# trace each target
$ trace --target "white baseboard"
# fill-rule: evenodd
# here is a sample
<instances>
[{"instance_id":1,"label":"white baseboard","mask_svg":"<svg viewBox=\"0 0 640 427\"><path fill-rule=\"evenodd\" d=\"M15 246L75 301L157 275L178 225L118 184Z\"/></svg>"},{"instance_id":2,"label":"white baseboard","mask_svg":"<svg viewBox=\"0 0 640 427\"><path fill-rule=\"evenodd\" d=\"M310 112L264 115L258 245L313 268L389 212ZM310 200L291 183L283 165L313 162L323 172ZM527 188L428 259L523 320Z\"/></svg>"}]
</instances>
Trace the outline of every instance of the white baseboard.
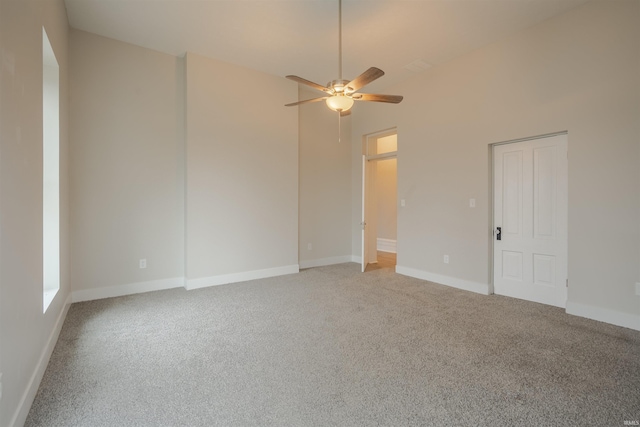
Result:
<instances>
[{"instance_id":1,"label":"white baseboard","mask_svg":"<svg viewBox=\"0 0 640 427\"><path fill-rule=\"evenodd\" d=\"M358 263L358 264L362 264L362 258L363 257L359 256L352 255L351 258L351 262Z\"/></svg>"},{"instance_id":2,"label":"white baseboard","mask_svg":"<svg viewBox=\"0 0 640 427\"><path fill-rule=\"evenodd\" d=\"M489 295L489 285L484 283L475 282L457 278L437 274L398 265L396 267L396 273L448 286L485 295Z\"/></svg>"},{"instance_id":3,"label":"white baseboard","mask_svg":"<svg viewBox=\"0 0 640 427\"><path fill-rule=\"evenodd\" d=\"M342 256L330 257L318 259L302 261L300 263L300 267L301 269L331 265L352 262L352 257L353 256L349 255Z\"/></svg>"},{"instance_id":4,"label":"white baseboard","mask_svg":"<svg viewBox=\"0 0 640 427\"><path fill-rule=\"evenodd\" d=\"M35 369L27 385L27 387L8 425L11 427L23 426L25 422L32 404L34 400L48 364L52 353L58 340L59 335L72 302L72 297L69 293L63 307L57 318L52 331L43 349Z\"/></svg>"},{"instance_id":5,"label":"white baseboard","mask_svg":"<svg viewBox=\"0 0 640 427\"><path fill-rule=\"evenodd\" d=\"M184 286L185 282L184 278L180 277L132 283L92 289L77 290L72 293L72 302L78 302L108 298L140 293L162 290L180 287Z\"/></svg>"},{"instance_id":6,"label":"white baseboard","mask_svg":"<svg viewBox=\"0 0 640 427\"><path fill-rule=\"evenodd\" d=\"M299 273L299 265L291 265L282 267L216 276L188 280L183 277L179 277L111 286L92 289L77 290L72 293L72 302L78 302L123 296L140 293L183 287L188 290L211 286L233 283L294 273Z\"/></svg>"},{"instance_id":7,"label":"white baseboard","mask_svg":"<svg viewBox=\"0 0 640 427\"><path fill-rule=\"evenodd\" d=\"M567 301L566 312L572 315L583 317L599 321L640 331L640 316L628 313L623 313L607 309Z\"/></svg>"},{"instance_id":8,"label":"white baseboard","mask_svg":"<svg viewBox=\"0 0 640 427\"><path fill-rule=\"evenodd\" d=\"M297 273L299 272L299 265L292 265L273 268L236 273L215 276L192 279L187 279L185 285L185 289L189 290L207 287L240 282L278 276Z\"/></svg>"},{"instance_id":9,"label":"white baseboard","mask_svg":"<svg viewBox=\"0 0 640 427\"><path fill-rule=\"evenodd\" d=\"M397 240L381 238L377 238L377 250L379 251L392 253L396 253L397 251Z\"/></svg>"}]
</instances>

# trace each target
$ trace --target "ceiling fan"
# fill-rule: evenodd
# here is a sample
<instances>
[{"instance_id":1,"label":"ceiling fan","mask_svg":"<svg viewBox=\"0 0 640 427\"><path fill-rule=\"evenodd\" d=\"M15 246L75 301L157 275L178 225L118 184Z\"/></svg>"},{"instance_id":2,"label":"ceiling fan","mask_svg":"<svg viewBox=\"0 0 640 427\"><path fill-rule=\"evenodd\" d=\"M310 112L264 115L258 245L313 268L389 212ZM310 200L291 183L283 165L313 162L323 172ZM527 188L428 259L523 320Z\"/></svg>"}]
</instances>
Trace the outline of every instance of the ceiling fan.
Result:
<instances>
[{"instance_id":1,"label":"ceiling fan","mask_svg":"<svg viewBox=\"0 0 640 427\"><path fill-rule=\"evenodd\" d=\"M384 75L383 71L375 67L371 67L359 76L350 81L342 79L342 0L339 0L339 44L338 79L329 82L326 87L294 75L288 75L286 78L311 87L317 90L324 92L325 96L310 99L287 104L284 106L293 106L325 100L328 107L332 110L339 112L341 116L350 114L350 110L355 101L362 101L381 102L399 104L404 97L397 95L369 94L356 92L363 87Z\"/></svg>"}]
</instances>

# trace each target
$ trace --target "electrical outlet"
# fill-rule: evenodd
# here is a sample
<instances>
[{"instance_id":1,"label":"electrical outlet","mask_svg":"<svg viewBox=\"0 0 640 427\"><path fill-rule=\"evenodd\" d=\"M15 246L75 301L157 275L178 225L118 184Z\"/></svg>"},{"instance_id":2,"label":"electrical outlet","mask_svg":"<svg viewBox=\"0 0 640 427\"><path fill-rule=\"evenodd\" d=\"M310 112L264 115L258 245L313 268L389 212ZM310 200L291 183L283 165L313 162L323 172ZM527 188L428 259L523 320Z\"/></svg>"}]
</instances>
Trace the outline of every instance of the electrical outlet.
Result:
<instances>
[{"instance_id":1,"label":"electrical outlet","mask_svg":"<svg viewBox=\"0 0 640 427\"><path fill-rule=\"evenodd\" d=\"M308 250L312 250L312 243L308 243L307 248Z\"/></svg>"},{"instance_id":2,"label":"electrical outlet","mask_svg":"<svg viewBox=\"0 0 640 427\"><path fill-rule=\"evenodd\" d=\"M406 202L405 199L401 199L400 203L401 207L405 207L406 206Z\"/></svg>"},{"instance_id":3,"label":"electrical outlet","mask_svg":"<svg viewBox=\"0 0 640 427\"><path fill-rule=\"evenodd\" d=\"M444 255L443 262L446 264L450 263L449 262L449 255Z\"/></svg>"},{"instance_id":4,"label":"electrical outlet","mask_svg":"<svg viewBox=\"0 0 640 427\"><path fill-rule=\"evenodd\" d=\"M139 262L139 267L140 269L144 269L147 268L147 260L145 259L140 259Z\"/></svg>"},{"instance_id":5,"label":"electrical outlet","mask_svg":"<svg viewBox=\"0 0 640 427\"><path fill-rule=\"evenodd\" d=\"M469 207L474 208L476 207L476 199L474 198L470 198L469 201Z\"/></svg>"}]
</instances>

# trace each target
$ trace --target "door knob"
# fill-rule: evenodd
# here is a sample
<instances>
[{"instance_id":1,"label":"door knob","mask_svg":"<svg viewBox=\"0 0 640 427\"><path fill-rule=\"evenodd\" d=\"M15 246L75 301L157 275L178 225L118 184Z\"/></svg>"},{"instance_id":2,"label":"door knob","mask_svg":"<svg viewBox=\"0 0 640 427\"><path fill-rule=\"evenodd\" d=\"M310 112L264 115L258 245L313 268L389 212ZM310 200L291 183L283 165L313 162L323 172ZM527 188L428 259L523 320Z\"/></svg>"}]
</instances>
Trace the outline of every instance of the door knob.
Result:
<instances>
[{"instance_id":1,"label":"door knob","mask_svg":"<svg viewBox=\"0 0 640 427\"><path fill-rule=\"evenodd\" d=\"M501 240L501 227L497 227L496 236L496 240Z\"/></svg>"}]
</instances>

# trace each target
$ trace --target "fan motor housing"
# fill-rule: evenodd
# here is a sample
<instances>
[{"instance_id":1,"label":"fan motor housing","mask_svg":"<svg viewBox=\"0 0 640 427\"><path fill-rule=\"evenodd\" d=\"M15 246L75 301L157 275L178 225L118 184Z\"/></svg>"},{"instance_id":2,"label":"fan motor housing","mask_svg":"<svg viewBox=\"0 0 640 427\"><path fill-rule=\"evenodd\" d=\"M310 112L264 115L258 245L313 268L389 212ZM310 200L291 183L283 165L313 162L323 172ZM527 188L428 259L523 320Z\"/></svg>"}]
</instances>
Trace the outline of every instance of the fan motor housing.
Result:
<instances>
[{"instance_id":1,"label":"fan motor housing","mask_svg":"<svg viewBox=\"0 0 640 427\"><path fill-rule=\"evenodd\" d=\"M339 80L334 80L328 83L327 86L328 87L332 89L334 93L341 93L352 92L353 90L346 85L349 83L349 80L337 79Z\"/></svg>"}]
</instances>

